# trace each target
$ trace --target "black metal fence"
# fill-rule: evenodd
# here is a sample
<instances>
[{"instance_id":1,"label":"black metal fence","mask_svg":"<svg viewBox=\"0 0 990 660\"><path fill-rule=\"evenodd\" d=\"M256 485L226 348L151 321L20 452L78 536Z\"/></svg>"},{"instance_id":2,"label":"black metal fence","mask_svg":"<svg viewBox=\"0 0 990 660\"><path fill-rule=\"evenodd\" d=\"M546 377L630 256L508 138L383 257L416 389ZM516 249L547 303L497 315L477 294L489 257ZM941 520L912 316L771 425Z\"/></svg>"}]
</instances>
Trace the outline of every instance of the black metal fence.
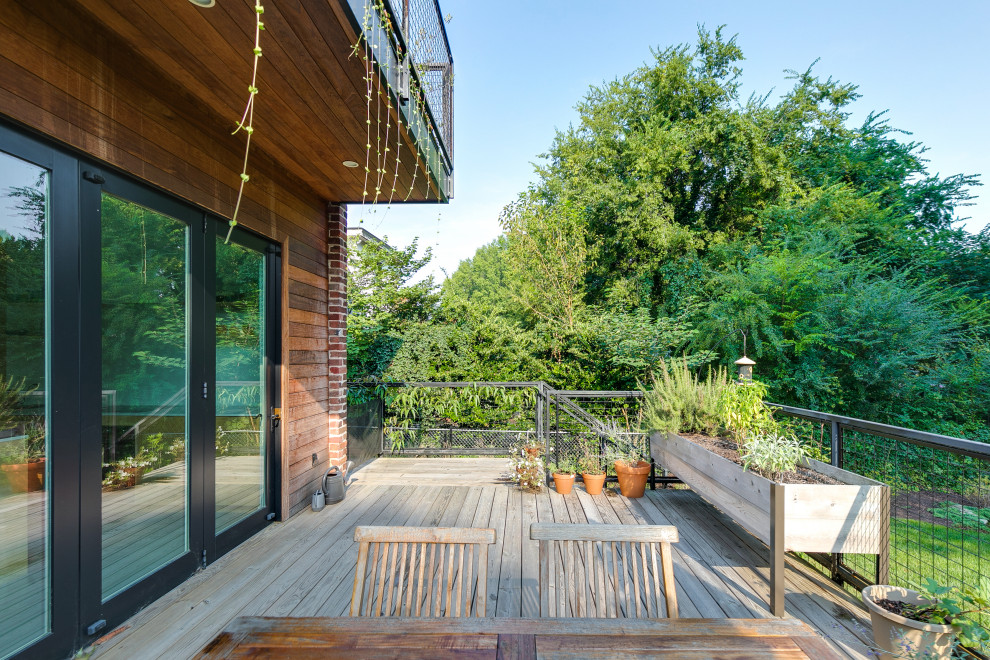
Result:
<instances>
[{"instance_id":1,"label":"black metal fence","mask_svg":"<svg viewBox=\"0 0 990 660\"><path fill-rule=\"evenodd\" d=\"M982 443L863 420L774 404L777 410L796 424L805 444L819 459L850 471L888 484L891 489L889 549L880 557L847 554L811 556L829 569L833 578L858 588L877 583L911 586L930 578L944 585L966 585L979 588L983 580L990 578L990 546L990 445Z\"/></svg>"},{"instance_id":2,"label":"black metal fence","mask_svg":"<svg viewBox=\"0 0 990 660\"><path fill-rule=\"evenodd\" d=\"M445 21L437 0L388 0L392 14L401 22L402 33L412 66L418 77L426 102L448 154L453 154L453 62L445 27Z\"/></svg>"}]
</instances>

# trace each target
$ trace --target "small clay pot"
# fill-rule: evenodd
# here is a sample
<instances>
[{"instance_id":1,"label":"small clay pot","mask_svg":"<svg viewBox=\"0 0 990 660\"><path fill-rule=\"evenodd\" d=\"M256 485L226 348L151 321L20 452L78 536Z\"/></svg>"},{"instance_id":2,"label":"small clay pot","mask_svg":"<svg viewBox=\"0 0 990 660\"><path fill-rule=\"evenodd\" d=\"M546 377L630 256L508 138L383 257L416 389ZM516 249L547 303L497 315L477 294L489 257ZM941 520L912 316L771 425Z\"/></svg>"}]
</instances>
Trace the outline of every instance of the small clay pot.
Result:
<instances>
[{"instance_id":1,"label":"small clay pot","mask_svg":"<svg viewBox=\"0 0 990 660\"><path fill-rule=\"evenodd\" d=\"M560 494L565 495L571 493L575 480L575 474L560 474L554 473L553 476L556 491Z\"/></svg>"},{"instance_id":2,"label":"small clay pot","mask_svg":"<svg viewBox=\"0 0 990 660\"><path fill-rule=\"evenodd\" d=\"M602 493L606 477L605 473L599 474L591 474L583 473L582 476L583 481L586 492L590 495L597 495Z\"/></svg>"}]
</instances>

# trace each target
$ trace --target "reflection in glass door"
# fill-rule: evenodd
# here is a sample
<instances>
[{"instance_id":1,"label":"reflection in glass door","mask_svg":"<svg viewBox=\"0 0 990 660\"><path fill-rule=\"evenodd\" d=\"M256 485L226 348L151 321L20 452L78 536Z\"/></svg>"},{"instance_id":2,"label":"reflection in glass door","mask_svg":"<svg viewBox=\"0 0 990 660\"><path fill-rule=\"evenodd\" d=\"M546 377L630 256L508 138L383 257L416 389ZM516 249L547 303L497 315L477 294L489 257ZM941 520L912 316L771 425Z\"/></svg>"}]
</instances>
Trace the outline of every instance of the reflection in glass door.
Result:
<instances>
[{"instance_id":1,"label":"reflection in glass door","mask_svg":"<svg viewBox=\"0 0 990 660\"><path fill-rule=\"evenodd\" d=\"M187 257L188 227L184 222L104 192L101 205L103 452L102 493L102 597L105 601L189 551L187 470L188 406L187 386L188 344Z\"/></svg>"},{"instance_id":2,"label":"reflection in glass door","mask_svg":"<svg viewBox=\"0 0 990 660\"><path fill-rule=\"evenodd\" d=\"M224 236L218 236L216 246L216 333L215 533L219 534L257 511L266 507L266 475L267 471L266 420L266 257L263 253L234 243L224 243Z\"/></svg>"},{"instance_id":3,"label":"reflection in glass door","mask_svg":"<svg viewBox=\"0 0 990 660\"><path fill-rule=\"evenodd\" d=\"M4 657L49 632L51 624L50 607L49 473L47 366L47 239L50 171L0 152L0 622L0 657Z\"/></svg>"}]
</instances>

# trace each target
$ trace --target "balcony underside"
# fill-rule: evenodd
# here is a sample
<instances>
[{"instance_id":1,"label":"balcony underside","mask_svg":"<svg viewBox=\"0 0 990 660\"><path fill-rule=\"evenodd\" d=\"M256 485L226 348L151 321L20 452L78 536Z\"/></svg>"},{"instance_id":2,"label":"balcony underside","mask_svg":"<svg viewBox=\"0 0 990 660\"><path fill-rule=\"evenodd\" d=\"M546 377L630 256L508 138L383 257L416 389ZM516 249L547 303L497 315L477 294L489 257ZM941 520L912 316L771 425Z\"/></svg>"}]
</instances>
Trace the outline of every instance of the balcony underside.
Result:
<instances>
[{"instance_id":1,"label":"balcony underside","mask_svg":"<svg viewBox=\"0 0 990 660\"><path fill-rule=\"evenodd\" d=\"M352 55L361 16L355 18L346 3L339 0L302 0L292 3L267 3L263 17L266 29L260 35L261 48L252 147L327 200L338 202L361 202L366 185L365 170L369 142L376 143L374 130L369 141L366 72L363 57ZM200 8L186 1L134 0L122 3L98 0L90 2L39 3L39 15L72 41L81 33L89 34L95 50L112 52L119 70L84 72L108 99L117 92L116 78L132 75L147 82L158 95L167 90L168 111L213 129L231 130L244 110L251 80L255 31L254 0L218 1L214 7ZM404 157L399 168L389 163L383 185L390 189L395 178L398 199L404 199L414 180L413 138L403 129L397 143L395 111L389 141L393 154L399 146ZM437 200L446 196L421 163L409 201ZM372 106L372 119L386 122L380 107ZM243 150L243 135L231 138L231 145ZM121 101L140 106L146 99L132 98ZM346 168L343 161L355 161L360 167ZM370 153L373 169L378 150Z\"/></svg>"},{"instance_id":2,"label":"balcony underside","mask_svg":"<svg viewBox=\"0 0 990 660\"><path fill-rule=\"evenodd\" d=\"M356 525L477 526L496 528L498 541L490 557L487 612L493 616L538 617L538 546L528 539L529 524L536 521L677 525L681 539L675 546L675 574L682 617L767 618L770 577L766 547L692 492L672 489L650 492L640 501L617 496L588 496L579 486L567 497L546 490L539 494L525 493L499 480L506 463L504 459L379 459L356 473L345 501L317 513L307 511L284 523L271 526L133 617L120 631L99 645L93 658L185 658L193 655L237 616L343 616L348 612L357 548L352 535ZM799 560L787 558L787 613L815 627L834 649L852 658L868 658L869 620L858 601Z\"/></svg>"}]
</instances>

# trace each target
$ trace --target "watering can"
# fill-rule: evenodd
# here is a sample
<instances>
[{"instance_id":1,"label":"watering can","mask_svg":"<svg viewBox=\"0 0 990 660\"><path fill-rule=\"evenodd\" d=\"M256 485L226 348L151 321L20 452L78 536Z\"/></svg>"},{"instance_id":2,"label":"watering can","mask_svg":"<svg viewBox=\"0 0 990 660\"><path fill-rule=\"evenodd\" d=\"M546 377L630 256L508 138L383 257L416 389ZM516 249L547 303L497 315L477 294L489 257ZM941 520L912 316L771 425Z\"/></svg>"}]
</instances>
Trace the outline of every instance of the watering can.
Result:
<instances>
[{"instance_id":1,"label":"watering can","mask_svg":"<svg viewBox=\"0 0 990 660\"><path fill-rule=\"evenodd\" d=\"M338 466L334 466L327 470L323 477L321 487L313 496L312 507L314 511L318 511L324 508L325 504L336 504L343 500L345 496L345 485L347 473L353 465L353 461L348 461L347 465L343 468Z\"/></svg>"}]
</instances>

